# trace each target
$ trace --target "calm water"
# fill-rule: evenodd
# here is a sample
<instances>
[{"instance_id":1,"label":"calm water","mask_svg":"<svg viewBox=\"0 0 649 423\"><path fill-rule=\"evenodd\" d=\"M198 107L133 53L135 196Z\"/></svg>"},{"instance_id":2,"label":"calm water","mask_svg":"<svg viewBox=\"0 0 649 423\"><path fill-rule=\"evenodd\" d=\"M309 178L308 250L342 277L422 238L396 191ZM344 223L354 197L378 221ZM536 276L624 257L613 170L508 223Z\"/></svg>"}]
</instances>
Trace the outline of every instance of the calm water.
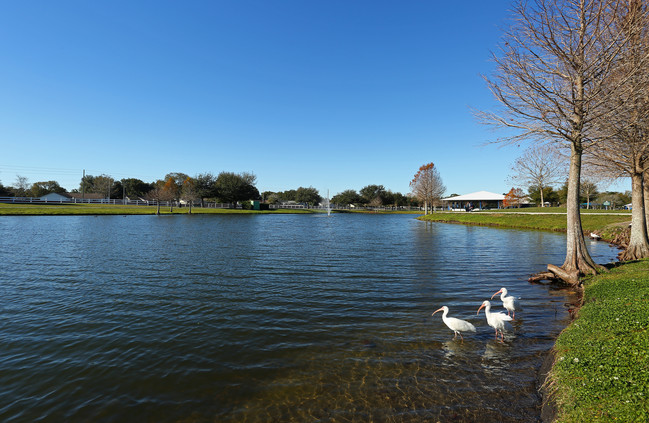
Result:
<instances>
[{"instance_id":1,"label":"calm water","mask_svg":"<svg viewBox=\"0 0 649 423\"><path fill-rule=\"evenodd\" d=\"M540 410L536 376L542 357L566 322L566 293L526 282L527 276L551 263L563 263L566 237L559 234L425 223L414 220L412 215L342 215L207 216L1 217L0 226L0 421L183 421L268 422L425 421L536 421ZM503 285L526 306L503 343L496 342L478 307ZM472 321L479 330L460 343L433 310L448 304L451 315ZM617 251L600 242L590 249L600 264L614 259Z\"/></svg>"}]
</instances>

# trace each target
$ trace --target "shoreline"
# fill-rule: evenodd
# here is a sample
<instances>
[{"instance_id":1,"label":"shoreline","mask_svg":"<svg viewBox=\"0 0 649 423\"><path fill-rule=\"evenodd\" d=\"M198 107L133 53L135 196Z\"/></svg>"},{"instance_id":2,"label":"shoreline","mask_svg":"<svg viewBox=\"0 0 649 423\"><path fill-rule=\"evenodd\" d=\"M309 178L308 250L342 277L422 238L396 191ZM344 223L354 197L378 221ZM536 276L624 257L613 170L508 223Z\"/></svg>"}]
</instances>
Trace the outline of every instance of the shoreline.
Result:
<instances>
[{"instance_id":1,"label":"shoreline","mask_svg":"<svg viewBox=\"0 0 649 423\"><path fill-rule=\"evenodd\" d=\"M423 221L493 227L508 229L518 229L541 230L555 232L566 232L565 213L550 213L533 211L535 212L494 212L460 213L438 212L417 218ZM626 246L630 232L629 225L631 221L631 215L626 213L606 213L590 212L582 214L582 229L585 237L592 233L600 237L597 241L602 241L622 248Z\"/></svg>"},{"instance_id":2,"label":"shoreline","mask_svg":"<svg viewBox=\"0 0 649 423\"><path fill-rule=\"evenodd\" d=\"M0 203L0 216L100 216L119 215L126 216L143 215L163 215L168 216L201 215L248 214L327 214L327 210L323 209L301 208L297 209L289 208L258 210L239 208L222 208L192 207L190 214L188 206L176 207L170 212L168 206L161 207L159 214L157 212L157 206L149 206L145 205L137 206L133 205L93 204L61 204L57 203L43 204L26 204ZM331 214L357 213L362 214L404 214L421 215L421 211L399 210L331 210Z\"/></svg>"}]
</instances>

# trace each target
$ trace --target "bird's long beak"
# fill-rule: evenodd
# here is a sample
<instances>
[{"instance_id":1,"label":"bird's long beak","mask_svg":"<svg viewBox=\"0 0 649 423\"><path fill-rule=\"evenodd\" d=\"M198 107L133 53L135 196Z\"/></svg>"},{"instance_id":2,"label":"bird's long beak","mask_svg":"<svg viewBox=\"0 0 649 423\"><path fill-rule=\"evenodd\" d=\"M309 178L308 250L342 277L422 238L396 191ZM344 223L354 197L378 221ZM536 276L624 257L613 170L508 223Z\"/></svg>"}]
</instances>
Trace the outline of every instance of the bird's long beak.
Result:
<instances>
[{"instance_id":1,"label":"bird's long beak","mask_svg":"<svg viewBox=\"0 0 649 423\"><path fill-rule=\"evenodd\" d=\"M443 310L443 307L437 310L433 313L431 314L433 315L438 312Z\"/></svg>"},{"instance_id":2,"label":"bird's long beak","mask_svg":"<svg viewBox=\"0 0 649 423\"><path fill-rule=\"evenodd\" d=\"M484 304L482 304L479 308L476 314L477 315L478 315L480 311L484 306Z\"/></svg>"},{"instance_id":3,"label":"bird's long beak","mask_svg":"<svg viewBox=\"0 0 649 423\"><path fill-rule=\"evenodd\" d=\"M492 295L491 299L492 299L498 294L502 293L502 289L500 289L500 290Z\"/></svg>"}]
</instances>

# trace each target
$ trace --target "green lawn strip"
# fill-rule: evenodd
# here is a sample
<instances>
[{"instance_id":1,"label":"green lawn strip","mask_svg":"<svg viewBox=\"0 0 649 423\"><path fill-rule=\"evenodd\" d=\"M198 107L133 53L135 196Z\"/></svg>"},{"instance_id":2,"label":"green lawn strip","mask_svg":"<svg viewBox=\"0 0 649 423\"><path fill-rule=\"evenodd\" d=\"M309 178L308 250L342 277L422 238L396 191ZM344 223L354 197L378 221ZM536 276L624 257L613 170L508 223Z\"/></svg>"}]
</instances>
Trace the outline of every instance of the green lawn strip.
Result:
<instances>
[{"instance_id":1,"label":"green lawn strip","mask_svg":"<svg viewBox=\"0 0 649 423\"><path fill-rule=\"evenodd\" d=\"M402 210L382 210L360 209L347 209L343 210L337 210L334 212L338 213L373 214L403 214L422 215L423 213L422 211Z\"/></svg>"},{"instance_id":2,"label":"green lawn strip","mask_svg":"<svg viewBox=\"0 0 649 423\"><path fill-rule=\"evenodd\" d=\"M147 215L156 214L156 206L133 206L98 204L8 204L0 203L0 215L95 215ZM204 208L198 208L194 207L191 214L297 214L314 213L314 210L302 209L277 209L260 211L236 209ZM175 207L172 214L169 210L169 207L160 207L160 213L165 215L170 214L179 215L184 214L188 214L189 208L187 207L179 208Z\"/></svg>"},{"instance_id":3,"label":"green lawn strip","mask_svg":"<svg viewBox=\"0 0 649 423\"><path fill-rule=\"evenodd\" d=\"M495 213L466 213L458 212L454 213L438 212L421 217L420 220L476 225L493 226L511 228L530 229L556 231L566 231L566 214L544 214L532 212L524 213L499 212ZM583 232L598 232L605 239L612 239L613 234L619 230L623 230L631 220L631 216L627 214L609 214L585 213L581 215Z\"/></svg>"},{"instance_id":4,"label":"green lawn strip","mask_svg":"<svg viewBox=\"0 0 649 423\"><path fill-rule=\"evenodd\" d=\"M649 420L649 259L625 264L585 281L584 303L572 324L562 332L555 345L555 362L549 378L549 386L558 406L557 422L621 421L628 422L645 422Z\"/></svg>"},{"instance_id":5,"label":"green lawn strip","mask_svg":"<svg viewBox=\"0 0 649 423\"><path fill-rule=\"evenodd\" d=\"M564 207L527 207L523 208L512 208L493 210L485 210L483 211L479 210L471 213L490 213L492 212L514 214L519 213L560 213L565 214L567 209ZM579 210L583 214L598 214L605 213L612 214L631 215L631 210L615 210L593 209L582 209Z\"/></svg>"}]
</instances>

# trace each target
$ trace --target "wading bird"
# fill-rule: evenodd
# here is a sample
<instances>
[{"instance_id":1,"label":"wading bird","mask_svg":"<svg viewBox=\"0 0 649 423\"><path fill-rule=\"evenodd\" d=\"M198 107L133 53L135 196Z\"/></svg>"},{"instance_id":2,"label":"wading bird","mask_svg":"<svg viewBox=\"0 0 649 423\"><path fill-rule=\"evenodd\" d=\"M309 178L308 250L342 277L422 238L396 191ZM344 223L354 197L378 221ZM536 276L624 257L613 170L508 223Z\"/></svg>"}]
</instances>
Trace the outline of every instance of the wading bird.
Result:
<instances>
[{"instance_id":1,"label":"wading bird","mask_svg":"<svg viewBox=\"0 0 649 423\"><path fill-rule=\"evenodd\" d=\"M449 310L447 306L444 306L439 309L435 311L432 315L440 311L443 311L442 319L448 328L454 331L455 335L453 339L456 339L456 336L459 334L463 342L463 338L460 331L465 331L476 332L475 326L467 321L447 316Z\"/></svg>"},{"instance_id":2,"label":"wading bird","mask_svg":"<svg viewBox=\"0 0 649 423\"><path fill-rule=\"evenodd\" d=\"M501 294L500 298L503 304L503 307L507 310L507 314L510 315L510 311L512 314L512 318L515 319L515 311L517 310L521 311L522 308L518 299L510 295L508 297L507 293L508 293L507 289L503 287L497 292L492 295L491 299L493 299L497 294Z\"/></svg>"},{"instance_id":3,"label":"wading bird","mask_svg":"<svg viewBox=\"0 0 649 423\"><path fill-rule=\"evenodd\" d=\"M476 314L479 314L480 311L484 306L486 318L488 325L495 329L496 339L500 330L501 339L504 343L504 331L507 321L511 321L513 319L511 317L501 312L491 312L491 305L489 301L485 300L482 304L478 310Z\"/></svg>"}]
</instances>

